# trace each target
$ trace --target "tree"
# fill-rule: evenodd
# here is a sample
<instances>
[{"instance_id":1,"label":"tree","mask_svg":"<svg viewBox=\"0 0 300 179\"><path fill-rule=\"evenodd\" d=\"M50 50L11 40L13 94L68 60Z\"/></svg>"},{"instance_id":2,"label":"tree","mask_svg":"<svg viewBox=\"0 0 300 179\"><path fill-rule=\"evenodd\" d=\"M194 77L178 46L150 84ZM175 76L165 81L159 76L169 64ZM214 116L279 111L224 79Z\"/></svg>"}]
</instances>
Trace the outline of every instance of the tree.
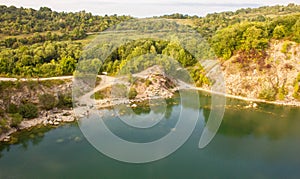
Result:
<instances>
[{"instance_id":1,"label":"tree","mask_svg":"<svg viewBox=\"0 0 300 179\"><path fill-rule=\"evenodd\" d=\"M20 105L19 109L19 113L21 114L23 118L31 119L37 117L38 117L38 108L36 107L37 106L31 103L26 103L28 104L24 104Z\"/></svg>"},{"instance_id":2,"label":"tree","mask_svg":"<svg viewBox=\"0 0 300 179\"><path fill-rule=\"evenodd\" d=\"M246 51L247 52L251 52L249 51L255 49L260 51L266 48L268 44L268 39L266 38L267 34L266 33L263 29L253 26L252 26L248 28L247 29L243 34L243 38L242 41L241 49Z\"/></svg>"},{"instance_id":3,"label":"tree","mask_svg":"<svg viewBox=\"0 0 300 179\"><path fill-rule=\"evenodd\" d=\"M19 125L22 121L23 119L22 115L18 114L20 113L14 113L16 114L12 114L10 115L11 119L11 124L10 125L11 127L15 127L15 128L19 126Z\"/></svg>"},{"instance_id":4,"label":"tree","mask_svg":"<svg viewBox=\"0 0 300 179\"><path fill-rule=\"evenodd\" d=\"M57 106L60 108L69 108L73 106L72 99L72 95L70 94L59 94L58 97L58 101Z\"/></svg>"},{"instance_id":5,"label":"tree","mask_svg":"<svg viewBox=\"0 0 300 179\"><path fill-rule=\"evenodd\" d=\"M56 96L54 96L50 94L43 94L39 96L39 102L42 108L48 110L52 109L57 105L57 101L55 97Z\"/></svg>"},{"instance_id":6,"label":"tree","mask_svg":"<svg viewBox=\"0 0 300 179\"><path fill-rule=\"evenodd\" d=\"M278 39L280 39L286 36L286 31L284 26L282 25L277 25L274 30L273 33L273 38Z\"/></svg>"},{"instance_id":7,"label":"tree","mask_svg":"<svg viewBox=\"0 0 300 179\"><path fill-rule=\"evenodd\" d=\"M293 40L297 42L298 43L300 43L300 20L298 20L294 25L292 28L293 34Z\"/></svg>"},{"instance_id":8,"label":"tree","mask_svg":"<svg viewBox=\"0 0 300 179\"><path fill-rule=\"evenodd\" d=\"M134 99L137 95L138 94L135 88L131 87L128 94L128 98L130 99Z\"/></svg>"},{"instance_id":9,"label":"tree","mask_svg":"<svg viewBox=\"0 0 300 179\"><path fill-rule=\"evenodd\" d=\"M7 109L7 112L12 114L20 112L19 111L18 106L16 104L12 103L10 103Z\"/></svg>"},{"instance_id":10,"label":"tree","mask_svg":"<svg viewBox=\"0 0 300 179\"><path fill-rule=\"evenodd\" d=\"M62 57L62 59L60 61L60 66L62 70L62 74L65 75L71 75L74 71L75 70L77 61L73 58L69 56L67 57Z\"/></svg>"}]
</instances>

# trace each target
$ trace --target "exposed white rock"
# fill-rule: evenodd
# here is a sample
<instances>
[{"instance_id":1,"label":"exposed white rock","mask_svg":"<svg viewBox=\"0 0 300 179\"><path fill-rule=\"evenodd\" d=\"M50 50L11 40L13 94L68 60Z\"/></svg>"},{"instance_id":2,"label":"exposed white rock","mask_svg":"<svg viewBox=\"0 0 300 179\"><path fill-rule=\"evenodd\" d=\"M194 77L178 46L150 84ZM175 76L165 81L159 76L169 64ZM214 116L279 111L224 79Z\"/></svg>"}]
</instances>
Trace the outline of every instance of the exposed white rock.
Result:
<instances>
[{"instance_id":1,"label":"exposed white rock","mask_svg":"<svg viewBox=\"0 0 300 179\"><path fill-rule=\"evenodd\" d=\"M136 108L138 106L136 104L132 104L131 106L132 108Z\"/></svg>"},{"instance_id":2,"label":"exposed white rock","mask_svg":"<svg viewBox=\"0 0 300 179\"><path fill-rule=\"evenodd\" d=\"M252 108L257 108L259 106L255 103L254 102L252 106L254 107Z\"/></svg>"}]
</instances>

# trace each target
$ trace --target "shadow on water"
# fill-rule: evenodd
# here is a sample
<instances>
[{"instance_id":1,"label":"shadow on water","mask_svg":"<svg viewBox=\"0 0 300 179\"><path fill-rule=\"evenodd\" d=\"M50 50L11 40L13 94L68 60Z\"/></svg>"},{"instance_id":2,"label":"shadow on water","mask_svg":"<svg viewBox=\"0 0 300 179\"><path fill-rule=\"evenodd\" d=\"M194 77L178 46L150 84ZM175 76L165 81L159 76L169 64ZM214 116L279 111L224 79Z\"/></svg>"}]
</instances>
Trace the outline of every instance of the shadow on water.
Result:
<instances>
[{"instance_id":1,"label":"shadow on water","mask_svg":"<svg viewBox=\"0 0 300 179\"><path fill-rule=\"evenodd\" d=\"M2 151L7 150L5 151L9 152L11 147L15 146L19 146L24 150L29 150L29 147L32 146L36 146L43 141L44 138L46 134L47 133L53 129L57 127L53 126L47 126L39 125L26 130L18 131L10 136L10 141L8 142L1 141L0 144L0 158L3 157L2 152ZM73 123L69 125L77 126L77 123Z\"/></svg>"}]
</instances>

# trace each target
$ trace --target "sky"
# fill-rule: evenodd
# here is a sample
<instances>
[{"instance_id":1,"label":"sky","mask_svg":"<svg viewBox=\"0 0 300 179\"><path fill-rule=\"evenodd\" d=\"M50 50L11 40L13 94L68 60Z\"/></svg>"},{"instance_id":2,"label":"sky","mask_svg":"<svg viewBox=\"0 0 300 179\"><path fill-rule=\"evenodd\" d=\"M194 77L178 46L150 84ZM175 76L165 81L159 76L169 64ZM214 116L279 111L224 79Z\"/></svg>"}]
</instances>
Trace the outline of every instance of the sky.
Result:
<instances>
[{"instance_id":1,"label":"sky","mask_svg":"<svg viewBox=\"0 0 300 179\"><path fill-rule=\"evenodd\" d=\"M0 4L9 5L7 6L13 5L17 7L28 7L36 9L45 6L49 7L53 10L58 11L75 12L83 10L99 15L103 15L107 14L110 15L114 14L123 15L130 15L134 17L147 17L158 16L166 14L178 13L185 14L193 15L204 16L209 13L227 11L234 11L241 8L266 6L267 5L286 5L290 3L300 4L300 0L241 0L237 1L229 0L0 0Z\"/></svg>"}]
</instances>

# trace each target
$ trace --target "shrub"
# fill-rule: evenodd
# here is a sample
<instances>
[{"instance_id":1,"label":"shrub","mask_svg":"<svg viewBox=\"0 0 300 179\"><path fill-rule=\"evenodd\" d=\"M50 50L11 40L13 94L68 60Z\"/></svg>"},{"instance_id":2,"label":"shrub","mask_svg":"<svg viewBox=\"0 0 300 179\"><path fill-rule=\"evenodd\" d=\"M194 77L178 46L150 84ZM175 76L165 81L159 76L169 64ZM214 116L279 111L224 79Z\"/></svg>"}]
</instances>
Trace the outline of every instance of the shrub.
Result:
<instances>
[{"instance_id":1,"label":"shrub","mask_svg":"<svg viewBox=\"0 0 300 179\"><path fill-rule=\"evenodd\" d=\"M294 91L293 96L294 98L299 100L300 99L299 94L300 89L299 88L300 76L300 72L294 82Z\"/></svg>"},{"instance_id":2,"label":"shrub","mask_svg":"<svg viewBox=\"0 0 300 179\"><path fill-rule=\"evenodd\" d=\"M22 121L23 119L22 115L18 114L20 113L14 113L16 114L11 114L10 116L12 120L11 121L10 127L11 125L11 127L15 127L15 128L19 126L19 125Z\"/></svg>"},{"instance_id":3,"label":"shrub","mask_svg":"<svg viewBox=\"0 0 300 179\"><path fill-rule=\"evenodd\" d=\"M40 95L39 98L39 102L42 108L48 110L52 109L57 105L57 101L55 97L56 96L54 96L50 94L42 94L44 95Z\"/></svg>"},{"instance_id":4,"label":"shrub","mask_svg":"<svg viewBox=\"0 0 300 179\"><path fill-rule=\"evenodd\" d=\"M72 96L69 92L69 94L59 94L58 96L58 100L57 107L62 108L66 107L69 108L73 106L72 100Z\"/></svg>"},{"instance_id":5,"label":"shrub","mask_svg":"<svg viewBox=\"0 0 300 179\"><path fill-rule=\"evenodd\" d=\"M2 132L6 132L9 128L7 124L8 124L7 121L7 119L0 119L0 135Z\"/></svg>"},{"instance_id":6,"label":"shrub","mask_svg":"<svg viewBox=\"0 0 300 179\"><path fill-rule=\"evenodd\" d=\"M289 42L284 42L284 44L282 46L281 52L285 54L289 51L292 44Z\"/></svg>"},{"instance_id":7,"label":"shrub","mask_svg":"<svg viewBox=\"0 0 300 179\"><path fill-rule=\"evenodd\" d=\"M91 98L95 98L95 100L104 99L105 96L104 95L101 91L98 91L94 93L95 94L91 96Z\"/></svg>"},{"instance_id":8,"label":"shrub","mask_svg":"<svg viewBox=\"0 0 300 179\"><path fill-rule=\"evenodd\" d=\"M27 103L27 104L20 105L19 109L19 113L21 114L23 118L27 118L30 119L34 118L38 116L38 108L36 107L37 106L31 103Z\"/></svg>"},{"instance_id":9,"label":"shrub","mask_svg":"<svg viewBox=\"0 0 300 179\"><path fill-rule=\"evenodd\" d=\"M264 88L259 94L259 98L262 99L269 101L273 101L277 98L275 98L276 96L276 92L274 88L270 87L266 88Z\"/></svg>"},{"instance_id":10,"label":"shrub","mask_svg":"<svg viewBox=\"0 0 300 179\"><path fill-rule=\"evenodd\" d=\"M131 87L133 88L130 88L128 95L129 99L133 99L137 96L137 92L135 88Z\"/></svg>"},{"instance_id":11,"label":"shrub","mask_svg":"<svg viewBox=\"0 0 300 179\"><path fill-rule=\"evenodd\" d=\"M7 112L12 114L17 113L19 112L18 107L16 104L12 103L10 103L7 109Z\"/></svg>"},{"instance_id":12,"label":"shrub","mask_svg":"<svg viewBox=\"0 0 300 179\"><path fill-rule=\"evenodd\" d=\"M279 88L277 96L279 100L284 100L286 95L287 95L288 92L287 91L283 85L281 88Z\"/></svg>"},{"instance_id":13,"label":"shrub","mask_svg":"<svg viewBox=\"0 0 300 179\"><path fill-rule=\"evenodd\" d=\"M152 83L151 80L147 79L145 83L145 84L148 88Z\"/></svg>"},{"instance_id":14,"label":"shrub","mask_svg":"<svg viewBox=\"0 0 300 179\"><path fill-rule=\"evenodd\" d=\"M5 110L0 107L0 116L2 116L2 118L5 114Z\"/></svg>"}]
</instances>

